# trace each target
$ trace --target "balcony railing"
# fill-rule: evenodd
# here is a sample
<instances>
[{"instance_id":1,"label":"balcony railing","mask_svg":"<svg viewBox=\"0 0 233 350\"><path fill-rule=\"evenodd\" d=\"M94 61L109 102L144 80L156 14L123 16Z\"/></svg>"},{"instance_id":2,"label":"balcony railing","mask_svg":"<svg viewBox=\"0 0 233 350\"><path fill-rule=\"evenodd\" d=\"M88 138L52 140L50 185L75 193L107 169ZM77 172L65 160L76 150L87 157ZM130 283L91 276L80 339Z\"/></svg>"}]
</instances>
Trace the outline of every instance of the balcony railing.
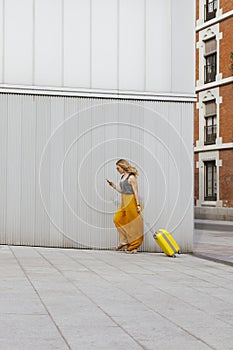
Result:
<instances>
[{"instance_id":1,"label":"balcony railing","mask_svg":"<svg viewBox=\"0 0 233 350\"><path fill-rule=\"evenodd\" d=\"M205 21L211 20L212 19L216 17L217 5L217 0L212 0L214 1L208 2L205 6Z\"/></svg>"},{"instance_id":2,"label":"balcony railing","mask_svg":"<svg viewBox=\"0 0 233 350\"><path fill-rule=\"evenodd\" d=\"M216 79L216 64L212 63L214 64L209 64L204 67L205 76L204 77L204 82L205 84L211 82L215 81Z\"/></svg>"},{"instance_id":3,"label":"balcony railing","mask_svg":"<svg viewBox=\"0 0 233 350\"><path fill-rule=\"evenodd\" d=\"M217 125L215 124L216 125L206 126L205 127L205 138L204 143L205 145L214 144L216 141L216 135Z\"/></svg>"}]
</instances>

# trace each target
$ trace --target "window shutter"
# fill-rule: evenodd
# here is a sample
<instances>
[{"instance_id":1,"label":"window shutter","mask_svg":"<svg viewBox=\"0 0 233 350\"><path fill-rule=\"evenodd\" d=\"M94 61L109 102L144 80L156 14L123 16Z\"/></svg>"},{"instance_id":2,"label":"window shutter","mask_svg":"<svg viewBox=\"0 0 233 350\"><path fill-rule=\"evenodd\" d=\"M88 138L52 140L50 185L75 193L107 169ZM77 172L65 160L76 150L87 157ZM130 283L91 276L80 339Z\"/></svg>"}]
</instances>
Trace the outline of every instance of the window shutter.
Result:
<instances>
[{"instance_id":1,"label":"window shutter","mask_svg":"<svg viewBox=\"0 0 233 350\"><path fill-rule=\"evenodd\" d=\"M217 110L217 106L215 100L207 102L205 104L205 116L216 115Z\"/></svg>"},{"instance_id":2,"label":"window shutter","mask_svg":"<svg viewBox=\"0 0 233 350\"><path fill-rule=\"evenodd\" d=\"M216 52L217 48L217 42L215 38L208 40L205 42L205 54L208 55L212 53Z\"/></svg>"}]
</instances>

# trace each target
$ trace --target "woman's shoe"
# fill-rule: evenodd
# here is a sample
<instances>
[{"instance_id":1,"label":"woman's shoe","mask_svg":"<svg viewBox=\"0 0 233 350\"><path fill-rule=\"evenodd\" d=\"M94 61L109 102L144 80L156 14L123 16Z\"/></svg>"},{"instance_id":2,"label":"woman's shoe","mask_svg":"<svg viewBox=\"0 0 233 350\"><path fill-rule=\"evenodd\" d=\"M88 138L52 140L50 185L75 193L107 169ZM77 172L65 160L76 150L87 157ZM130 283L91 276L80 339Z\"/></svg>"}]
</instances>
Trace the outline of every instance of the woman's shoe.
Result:
<instances>
[{"instance_id":1,"label":"woman's shoe","mask_svg":"<svg viewBox=\"0 0 233 350\"><path fill-rule=\"evenodd\" d=\"M120 250L127 247L128 245L128 243L120 243L116 248L116 250Z\"/></svg>"},{"instance_id":2,"label":"woman's shoe","mask_svg":"<svg viewBox=\"0 0 233 350\"><path fill-rule=\"evenodd\" d=\"M134 254L138 253L137 249L130 250L126 249L125 248L125 252L128 254Z\"/></svg>"}]
</instances>

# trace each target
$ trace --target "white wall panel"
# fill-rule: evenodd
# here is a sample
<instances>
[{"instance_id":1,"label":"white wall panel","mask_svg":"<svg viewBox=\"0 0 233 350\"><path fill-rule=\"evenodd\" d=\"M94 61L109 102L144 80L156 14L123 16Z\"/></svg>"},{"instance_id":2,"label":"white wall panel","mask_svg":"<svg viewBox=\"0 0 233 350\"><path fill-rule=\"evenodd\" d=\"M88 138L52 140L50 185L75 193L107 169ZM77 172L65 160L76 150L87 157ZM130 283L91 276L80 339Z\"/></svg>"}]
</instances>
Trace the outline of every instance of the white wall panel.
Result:
<instances>
[{"instance_id":1,"label":"white wall panel","mask_svg":"<svg viewBox=\"0 0 233 350\"><path fill-rule=\"evenodd\" d=\"M6 164L7 169L0 172L0 185L6 184L6 191L0 190L6 204L0 206L0 226L2 231L0 235L0 243L15 244L26 244L44 246L79 247L110 249L117 245L118 237L113 221L113 216L121 196L106 184L105 177L117 183L121 180L115 168L115 162L120 158L129 159L139 170L139 193L144 209L144 217L154 231L163 226L172 232L183 250L192 251L193 216L192 211L192 187L193 179L192 144L193 130L192 125L193 105L189 103L154 102L101 99L73 98L42 96L8 95L1 97L1 113L5 113L1 123L3 137L1 141L2 170ZM151 234L145 226L145 238L141 249L147 251L158 250Z\"/></svg>"},{"instance_id":2,"label":"white wall panel","mask_svg":"<svg viewBox=\"0 0 233 350\"><path fill-rule=\"evenodd\" d=\"M6 218L7 206L6 208L7 202L7 160L7 148L8 140L7 142L8 119L8 95L1 94L0 97L0 157L1 161L0 172L0 199L1 197L0 204L0 238L3 245L7 241L6 237Z\"/></svg>"},{"instance_id":3,"label":"white wall panel","mask_svg":"<svg viewBox=\"0 0 233 350\"><path fill-rule=\"evenodd\" d=\"M149 199L154 198L154 203L149 204L148 217L152 206L154 207L154 211L157 212L162 208L162 210L155 221L155 229L158 225L164 227L173 233L179 242L182 242L183 249L187 249L190 245L192 233L186 231L188 225L192 232L193 212L192 196L193 190L193 176L192 167L193 167L191 146L193 137L192 128L192 118L193 120L192 104L149 102L144 105L155 111L159 118L147 120L144 129L155 130L154 137L157 141L156 143L145 137L145 144L151 145L150 149L157 158L157 170L156 172L154 186L150 186L151 193Z\"/></svg>"},{"instance_id":4,"label":"white wall panel","mask_svg":"<svg viewBox=\"0 0 233 350\"><path fill-rule=\"evenodd\" d=\"M75 99L65 99L64 120L64 126L61 131L64 135L64 156L61 169L63 178L62 184L63 184L64 211L63 238L63 243L65 247L69 247L72 241L72 246L79 246L75 242L79 242L77 229L78 204L77 203L79 199L78 178L77 172L78 166L78 162L76 144L75 142L77 137L78 131L78 118L77 113L79 109Z\"/></svg>"},{"instance_id":5,"label":"white wall panel","mask_svg":"<svg viewBox=\"0 0 233 350\"><path fill-rule=\"evenodd\" d=\"M62 0L35 0L35 78L34 85L42 85L61 86L62 80L62 68L63 70L62 61L63 54L62 25Z\"/></svg>"},{"instance_id":6,"label":"white wall panel","mask_svg":"<svg viewBox=\"0 0 233 350\"><path fill-rule=\"evenodd\" d=\"M35 196L37 185L35 181L36 175L36 158L35 160L36 141L37 137L36 136L36 102L34 98L29 95L21 99L22 103L21 121L21 147L22 151L21 162L21 191L20 206L21 210L20 215L20 231L21 235L20 240L20 244L28 245L29 243L34 241L35 221L36 210L35 203L36 201Z\"/></svg>"},{"instance_id":7,"label":"white wall panel","mask_svg":"<svg viewBox=\"0 0 233 350\"><path fill-rule=\"evenodd\" d=\"M90 30L91 26L90 21L90 0L65 0L64 3L64 86L90 88L90 56L91 52L90 45Z\"/></svg>"},{"instance_id":8,"label":"white wall panel","mask_svg":"<svg viewBox=\"0 0 233 350\"><path fill-rule=\"evenodd\" d=\"M144 25L144 0L119 0L119 21L120 25L119 32L119 89L144 91L144 75L145 65L144 54L145 50Z\"/></svg>"},{"instance_id":9,"label":"white wall panel","mask_svg":"<svg viewBox=\"0 0 233 350\"><path fill-rule=\"evenodd\" d=\"M36 186L35 193L36 200L35 207L35 224L34 237L33 239L34 245L50 245L50 229L51 217L50 208L51 210L50 201L50 189L51 185L50 178L50 168L46 166L41 174L41 164L42 156L44 153L44 159L46 160L46 164L50 164L51 158L51 145L48 149L47 152L43 153L45 146L47 141L51 135L51 98L46 96L38 96L36 99L36 140L35 157L36 161L35 172L35 182ZM44 203L41 196L42 190L43 188L44 200L47 204L47 212Z\"/></svg>"},{"instance_id":10,"label":"white wall panel","mask_svg":"<svg viewBox=\"0 0 233 350\"><path fill-rule=\"evenodd\" d=\"M7 0L5 3L5 64L5 81L10 84L32 84L33 47L33 0L27 0L17 1L13 0Z\"/></svg>"},{"instance_id":11,"label":"white wall panel","mask_svg":"<svg viewBox=\"0 0 233 350\"><path fill-rule=\"evenodd\" d=\"M171 46L172 54L172 91L176 92L180 92L193 93L195 86L195 63L194 59L195 55L195 9L195 2L191 0L172 0L172 48Z\"/></svg>"},{"instance_id":12,"label":"white wall panel","mask_svg":"<svg viewBox=\"0 0 233 350\"><path fill-rule=\"evenodd\" d=\"M3 0L0 0L0 53L1 51L0 58L0 83L3 83L3 63L4 47L3 48L4 42L4 19L5 21L4 14L4 4Z\"/></svg>"},{"instance_id":13,"label":"white wall panel","mask_svg":"<svg viewBox=\"0 0 233 350\"><path fill-rule=\"evenodd\" d=\"M142 92L189 94L194 92L194 59L195 9L193 0L58 0L0 0L0 18L4 17L0 30L0 46L4 51L0 58L0 83L52 87L96 90L100 89L109 91L113 90Z\"/></svg>"},{"instance_id":14,"label":"white wall panel","mask_svg":"<svg viewBox=\"0 0 233 350\"><path fill-rule=\"evenodd\" d=\"M51 159L49 163L50 173L50 200L51 216L55 219L50 221L50 243L54 246L61 246L63 243L63 234L57 229L63 227L63 194L61 190L59 191L56 189L61 188L61 162L64 158L64 134L61 127L64 121L64 106L65 102L64 99L56 98L51 100ZM59 142L54 146L52 134L58 129L58 134ZM58 228L54 223L57 223Z\"/></svg>"},{"instance_id":15,"label":"white wall panel","mask_svg":"<svg viewBox=\"0 0 233 350\"><path fill-rule=\"evenodd\" d=\"M100 0L92 2L92 88L117 89L118 73L118 32L118 13L117 15L118 7L117 8L118 0Z\"/></svg>"},{"instance_id":16,"label":"white wall panel","mask_svg":"<svg viewBox=\"0 0 233 350\"><path fill-rule=\"evenodd\" d=\"M147 0L146 3L146 91L158 91L162 92L167 91L171 91L171 0Z\"/></svg>"},{"instance_id":17,"label":"white wall panel","mask_svg":"<svg viewBox=\"0 0 233 350\"><path fill-rule=\"evenodd\" d=\"M7 129L7 182L6 186L7 190L6 213L6 231L9 237L9 244L20 244L20 213L21 183L21 143L21 97L19 96L9 95L7 101L8 122Z\"/></svg>"}]
</instances>

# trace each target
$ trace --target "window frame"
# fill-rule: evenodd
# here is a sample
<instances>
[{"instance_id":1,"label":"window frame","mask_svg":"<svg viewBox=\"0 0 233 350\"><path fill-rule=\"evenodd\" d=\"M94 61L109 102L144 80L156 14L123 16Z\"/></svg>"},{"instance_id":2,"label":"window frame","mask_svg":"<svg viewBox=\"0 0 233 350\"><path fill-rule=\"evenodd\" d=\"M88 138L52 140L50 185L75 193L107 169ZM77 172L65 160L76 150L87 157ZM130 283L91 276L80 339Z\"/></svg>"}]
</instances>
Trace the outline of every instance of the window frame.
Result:
<instances>
[{"instance_id":1,"label":"window frame","mask_svg":"<svg viewBox=\"0 0 233 350\"><path fill-rule=\"evenodd\" d=\"M210 83L216 81L217 69L217 52L213 52L209 54L207 54L205 55L206 65L205 63L204 70L205 75L204 78L204 82L205 84ZM208 62L209 61L211 62Z\"/></svg>"},{"instance_id":2,"label":"window frame","mask_svg":"<svg viewBox=\"0 0 233 350\"><path fill-rule=\"evenodd\" d=\"M204 116L205 120L204 133L204 145L216 144L217 132L217 107L216 100L214 99L204 103L205 105L205 112ZM215 106L214 110L209 111L212 113L207 113L206 108L207 110L207 105L211 103L215 105ZM209 124L208 121L210 120L212 121L209 126ZM211 133L207 132L211 129L212 132Z\"/></svg>"},{"instance_id":3,"label":"window frame","mask_svg":"<svg viewBox=\"0 0 233 350\"><path fill-rule=\"evenodd\" d=\"M204 21L206 22L216 17L216 15L218 4L218 0L210 0L212 1L206 0L206 4L204 6ZM209 10L211 6L212 4L212 11Z\"/></svg>"},{"instance_id":4,"label":"window frame","mask_svg":"<svg viewBox=\"0 0 233 350\"><path fill-rule=\"evenodd\" d=\"M204 161L204 200L207 201L216 201L217 199L217 168L215 160L210 160L212 161ZM208 192L209 188L209 174L210 168L212 172L211 175L211 194L210 196ZM215 180L216 182L216 188L215 187ZM216 194L215 191L215 189L216 190Z\"/></svg>"}]
</instances>

